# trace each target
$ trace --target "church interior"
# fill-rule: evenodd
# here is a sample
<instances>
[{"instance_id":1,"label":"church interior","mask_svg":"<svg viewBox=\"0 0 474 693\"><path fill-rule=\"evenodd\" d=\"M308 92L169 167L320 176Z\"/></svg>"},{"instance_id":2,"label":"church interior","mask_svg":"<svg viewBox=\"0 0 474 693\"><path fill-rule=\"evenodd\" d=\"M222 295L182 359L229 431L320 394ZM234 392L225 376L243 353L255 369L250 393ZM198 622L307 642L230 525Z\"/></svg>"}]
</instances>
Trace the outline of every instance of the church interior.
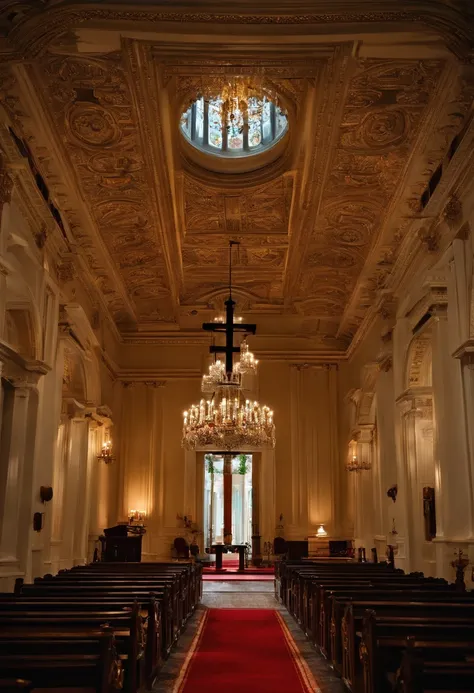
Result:
<instances>
[{"instance_id":1,"label":"church interior","mask_svg":"<svg viewBox=\"0 0 474 693\"><path fill-rule=\"evenodd\" d=\"M0 0L0 688L5 692L39 688L182 692L373 693L474 690L474 3L470 0L233 0Z\"/></svg>"}]
</instances>

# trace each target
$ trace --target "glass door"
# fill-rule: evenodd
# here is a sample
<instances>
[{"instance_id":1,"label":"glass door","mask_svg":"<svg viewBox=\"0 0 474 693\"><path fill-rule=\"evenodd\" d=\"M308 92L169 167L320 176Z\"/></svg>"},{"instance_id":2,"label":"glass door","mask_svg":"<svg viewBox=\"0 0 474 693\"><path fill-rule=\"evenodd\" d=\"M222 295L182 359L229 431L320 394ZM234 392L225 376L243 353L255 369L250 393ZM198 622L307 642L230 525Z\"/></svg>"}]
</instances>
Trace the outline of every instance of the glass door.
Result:
<instances>
[{"instance_id":1,"label":"glass door","mask_svg":"<svg viewBox=\"0 0 474 693\"><path fill-rule=\"evenodd\" d=\"M204 541L206 549L209 553L212 544L224 543L224 459L222 455L206 454L204 460L205 465L204 482L204 514L203 521ZM252 526L252 456L248 454L240 454L233 457L231 462L232 476L232 544L251 544Z\"/></svg>"}]
</instances>

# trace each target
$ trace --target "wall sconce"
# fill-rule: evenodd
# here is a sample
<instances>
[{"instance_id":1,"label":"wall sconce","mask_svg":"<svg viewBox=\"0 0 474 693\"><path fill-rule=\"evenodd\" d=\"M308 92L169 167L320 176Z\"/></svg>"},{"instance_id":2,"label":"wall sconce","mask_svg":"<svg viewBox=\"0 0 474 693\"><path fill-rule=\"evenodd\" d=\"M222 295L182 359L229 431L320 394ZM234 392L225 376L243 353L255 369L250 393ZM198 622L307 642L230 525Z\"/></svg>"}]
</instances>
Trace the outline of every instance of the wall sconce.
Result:
<instances>
[{"instance_id":1,"label":"wall sconce","mask_svg":"<svg viewBox=\"0 0 474 693\"><path fill-rule=\"evenodd\" d=\"M346 462L346 471L359 473L358 472L371 469L371 464L369 459L365 457L361 458L359 455L359 448L357 440L352 439L349 444L347 461Z\"/></svg>"},{"instance_id":2,"label":"wall sconce","mask_svg":"<svg viewBox=\"0 0 474 693\"><path fill-rule=\"evenodd\" d=\"M144 510L137 510L133 509L129 511L129 523L132 524L133 522L137 522L142 524L145 522L146 518L146 511Z\"/></svg>"},{"instance_id":3,"label":"wall sconce","mask_svg":"<svg viewBox=\"0 0 474 693\"><path fill-rule=\"evenodd\" d=\"M41 486L40 489L40 498L42 503L50 502L52 500L53 496L53 491L52 487L48 486Z\"/></svg>"},{"instance_id":4,"label":"wall sconce","mask_svg":"<svg viewBox=\"0 0 474 693\"><path fill-rule=\"evenodd\" d=\"M33 527L34 531L38 532L42 531L43 527L43 525L44 513L36 512L33 517Z\"/></svg>"},{"instance_id":5,"label":"wall sconce","mask_svg":"<svg viewBox=\"0 0 474 693\"><path fill-rule=\"evenodd\" d=\"M316 533L316 537L321 538L325 537L327 536L327 532L325 529L323 524L321 524L318 529Z\"/></svg>"},{"instance_id":6,"label":"wall sconce","mask_svg":"<svg viewBox=\"0 0 474 693\"><path fill-rule=\"evenodd\" d=\"M387 490L387 496L392 499L394 503L396 502L398 490L398 486L396 484L392 486Z\"/></svg>"},{"instance_id":7,"label":"wall sconce","mask_svg":"<svg viewBox=\"0 0 474 693\"><path fill-rule=\"evenodd\" d=\"M115 458L112 453L112 444L110 440L105 442L104 441L101 452L98 456L97 459L104 462L105 464L109 464L113 462Z\"/></svg>"}]
</instances>

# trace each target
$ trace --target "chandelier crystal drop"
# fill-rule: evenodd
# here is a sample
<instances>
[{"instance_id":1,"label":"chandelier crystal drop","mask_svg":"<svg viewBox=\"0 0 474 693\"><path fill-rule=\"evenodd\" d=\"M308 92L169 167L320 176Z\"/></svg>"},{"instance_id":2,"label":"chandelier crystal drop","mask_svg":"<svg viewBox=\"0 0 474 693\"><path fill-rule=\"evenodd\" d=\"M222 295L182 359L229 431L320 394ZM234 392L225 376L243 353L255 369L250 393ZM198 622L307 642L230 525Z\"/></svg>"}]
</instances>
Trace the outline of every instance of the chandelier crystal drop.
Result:
<instances>
[{"instance_id":1,"label":"chandelier crystal drop","mask_svg":"<svg viewBox=\"0 0 474 693\"><path fill-rule=\"evenodd\" d=\"M224 333L226 338L226 347L212 346L210 350L212 354L225 353L225 362L218 358L210 365L208 374L203 375L201 389L208 399L202 398L199 404L193 404L183 415L183 429L182 446L187 449L211 447L215 450L241 451L246 448L266 448L275 446L275 428L273 420L273 411L267 406L251 400L244 392L242 376L248 373L255 373L258 362L250 351L245 338L239 347L234 347L234 332L255 333L256 326L234 319L235 304L231 296L231 256L232 246L236 244L233 240L230 244L229 273L229 297L226 302L226 322L216 321L209 323L204 323L203 328L208 331ZM234 363L233 354L240 351L240 359Z\"/></svg>"},{"instance_id":2,"label":"chandelier crystal drop","mask_svg":"<svg viewBox=\"0 0 474 693\"><path fill-rule=\"evenodd\" d=\"M248 373L256 373L258 362L255 358L253 353L249 351L249 347L247 341L244 339L240 346L240 362L237 364L239 372L243 374Z\"/></svg>"},{"instance_id":3,"label":"chandelier crystal drop","mask_svg":"<svg viewBox=\"0 0 474 693\"><path fill-rule=\"evenodd\" d=\"M217 389L214 397L210 400L202 399L198 405L192 405L189 410L184 412L183 445L189 449L206 446L214 446L218 449L239 450L244 446L257 447L273 447L275 443L273 416L273 411L267 406L261 406L257 401L244 400L240 387L233 387L226 389L225 386Z\"/></svg>"}]
</instances>

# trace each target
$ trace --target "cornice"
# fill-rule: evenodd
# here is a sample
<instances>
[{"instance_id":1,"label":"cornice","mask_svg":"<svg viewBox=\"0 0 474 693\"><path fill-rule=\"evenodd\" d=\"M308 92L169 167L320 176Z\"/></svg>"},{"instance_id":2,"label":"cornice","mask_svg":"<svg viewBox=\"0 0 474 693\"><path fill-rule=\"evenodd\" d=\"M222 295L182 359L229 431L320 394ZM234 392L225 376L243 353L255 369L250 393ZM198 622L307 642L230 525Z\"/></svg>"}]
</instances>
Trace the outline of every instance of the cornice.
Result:
<instances>
[{"instance_id":1,"label":"cornice","mask_svg":"<svg viewBox=\"0 0 474 693\"><path fill-rule=\"evenodd\" d=\"M474 364L474 339L471 338L462 344L452 355L452 357L460 359L462 363L471 366Z\"/></svg>"},{"instance_id":2,"label":"cornice","mask_svg":"<svg viewBox=\"0 0 474 693\"><path fill-rule=\"evenodd\" d=\"M293 364L299 364L308 365L312 364L321 365L329 363L336 363L347 358L345 351L313 350L271 350L255 348L255 354L261 361L284 362L290 362Z\"/></svg>"},{"instance_id":3,"label":"cornice","mask_svg":"<svg viewBox=\"0 0 474 693\"><path fill-rule=\"evenodd\" d=\"M37 359L29 359L24 357L19 354L10 346L2 340L0 340L0 361L11 365L18 373L19 377L31 377L37 382L41 376L46 374L52 369L49 365L42 361ZM3 377L8 377L5 373L5 368L3 371ZM17 374L15 371L15 378Z\"/></svg>"},{"instance_id":4,"label":"cornice","mask_svg":"<svg viewBox=\"0 0 474 693\"><path fill-rule=\"evenodd\" d=\"M121 343L125 345L148 345L150 344L160 346L209 346L212 339L210 335L206 334L196 334L195 332L179 331L160 331L159 333L141 332L135 332L130 334L124 333L121 334Z\"/></svg>"},{"instance_id":5,"label":"cornice","mask_svg":"<svg viewBox=\"0 0 474 693\"><path fill-rule=\"evenodd\" d=\"M191 369L179 368L175 369L161 368L152 368L129 368L119 369L117 375L117 379L123 382L136 382L142 383L171 380L179 380L200 379L202 375L201 369Z\"/></svg>"},{"instance_id":6,"label":"cornice","mask_svg":"<svg viewBox=\"0 0 474 693\"><path fill-rule=\"evenodd\" d=\"M102 4L98 7L89 2L77 3L67 2L50 6L46 10L30 12L14 26L8 37L12 52L9 56L34 58L46 50L55 37L73 27L79 25L84 26L107 22L107 28L111 28L111 23L125 21L145 24L148 31L153 24L219 24L256 25L262 27L273 27L307 25L313 27L321 26L326 32L328 25L346 25L356 23L369 29L378 24L393 24L395 28L419 28L420 24L438 33L456 54L464 56L472 45L472 37L467 22L461 13L441 2L426 0L422 2L406 1L402 3L391 0L378 1L368 0L357 3L357 9L345 2L336 0L332 1L330 12L326 2L278 3L261 2L256 13L254 3L244 0L233 4L232 11L222 11L222 3L209 1L205 3L200 3L199 12L195 11L195 4L163 2L152 7L121 4Z\"/></svg>"}]
</instances>

